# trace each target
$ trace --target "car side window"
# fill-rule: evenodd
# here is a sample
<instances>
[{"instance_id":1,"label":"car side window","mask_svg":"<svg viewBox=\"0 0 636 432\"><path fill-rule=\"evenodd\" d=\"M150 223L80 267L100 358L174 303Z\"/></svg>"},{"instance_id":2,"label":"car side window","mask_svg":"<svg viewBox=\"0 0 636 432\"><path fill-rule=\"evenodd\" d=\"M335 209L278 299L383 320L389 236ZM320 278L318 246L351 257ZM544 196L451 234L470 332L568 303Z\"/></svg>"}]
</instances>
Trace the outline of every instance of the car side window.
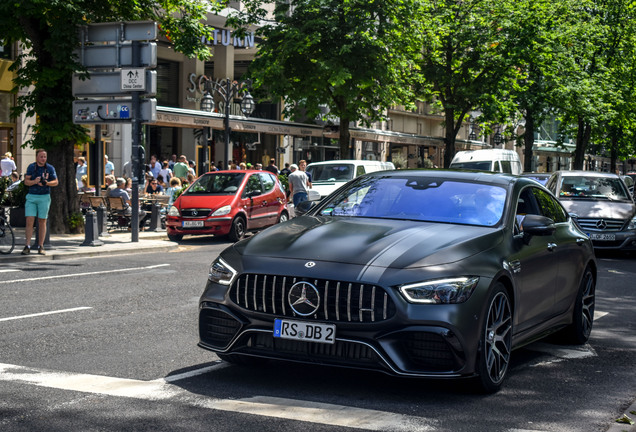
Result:
<instances>
[{"instance_id":1,"label":"car side window","mask_svg":"<svg viewBox=\"0 0 636 432\"><path fill-rule=\"evenodd\" d=\"M568 219L567 213L565 211L557 201L550 195L544 191L537 188L533 188L533 192L541 211L541 214L551 219L556 223L566 222Z\"/></svg>"},{"instance_id":2,"label":"car side window","mask_svg":"<svg viewBox=\"0 0 636 432\"><path fill-rule=\"evenodd\" d=\"M367 172L366 171L364 167L365 166L359 165L356 170L356 177L363 175Z\"/></svg>"},{"instance_id":3,"label":"car side window","mask_svg":"<svg viewBox=\"0 0 636 432\"><path fill-rule=\"evenodd\" d=\"M257 191L261 191L262 193L261 182L258 174L252 174L248 180L245 190L246 193L251 193Z\"/></svg>"},{"instance_id":4,"label":"car side window","mask_svg":"<svg viewBox=\"0 0 636 432\"><path fill-rule=\"evenodd\" d=\"M507 173L512 173L512 169L511 162L509 161L501 161L502 171L502 172Z\"/></svg>"},{"instance_id":5,"label":"car side window","mask_svg":"<svg viewBox=\"0 0 636 432\"><path fill-rule=\"evenodd\" d=\"M267 193L269 192L274 188L275 184L275 180L273 176L273 175L266 173L259 173L259 174L262 184L263 189L262 190L263 193Z\"/></svg>"}]
</instances>

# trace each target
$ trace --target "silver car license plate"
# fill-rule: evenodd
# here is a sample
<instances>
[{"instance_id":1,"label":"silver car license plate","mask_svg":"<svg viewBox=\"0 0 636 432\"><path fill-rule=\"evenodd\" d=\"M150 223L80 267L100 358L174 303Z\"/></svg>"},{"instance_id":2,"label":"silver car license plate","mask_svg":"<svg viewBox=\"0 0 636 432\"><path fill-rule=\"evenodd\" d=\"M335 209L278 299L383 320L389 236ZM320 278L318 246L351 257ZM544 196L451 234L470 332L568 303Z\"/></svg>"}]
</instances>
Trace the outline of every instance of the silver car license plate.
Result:
<instances>
[{"instance_id":1,"label":"silver car license plate","mask_svg":"<svg viewBox=\"0 0 636 432\"><path fill-rule=\"evenodd\" d=\"M593 233L589 235L591 240L610 241L615 241L615 234L595 234Z\"/></svg>"},{"instance_id":2,"label":"silver car license plate","mask_svg":"<svg viewBox=\"0 0 636 432\"><path fill-rule=\"evenodd\" d=\"M181 225L185 228L204 227L204 221L183 221L183 225Z\"/></svg>"},{"instance_id":3,"label":"silver car license plate","mask_svg":"<svg viewBox=\"0 0 636 432\"><path fill-rule=\"evenodd\" d=\"M299 321L280 319L275 319L273 336L276 338L298 340L309 342L315 342L329 344L333 344L335 341L336 326L332 324L312 323L303 321Z\"/></svg>"}]
</instances>

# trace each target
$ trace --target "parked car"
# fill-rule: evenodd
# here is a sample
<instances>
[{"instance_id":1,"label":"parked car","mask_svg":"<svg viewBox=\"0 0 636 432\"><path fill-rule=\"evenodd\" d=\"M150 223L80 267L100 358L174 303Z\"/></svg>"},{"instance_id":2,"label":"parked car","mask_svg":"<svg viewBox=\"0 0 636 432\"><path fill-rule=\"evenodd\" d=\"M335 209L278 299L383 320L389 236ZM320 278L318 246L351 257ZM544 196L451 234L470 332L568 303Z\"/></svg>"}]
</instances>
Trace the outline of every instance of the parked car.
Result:
<instances>
[{"instance_id":1,"label":"parked car","mask_svg":"<svg viewBox=\"0 0 636 432\"><path fill-rule=\"evenodd\" d=\"M551 175L550 173L541 173L529 172L525 172L521 174L521 176L533 179L542 185L546 184Z\"/></svg>"},{"instance_id":2,"label":"parked car","mask_svg":"<svg viewBox=\"0 0 636 432\"><path fill-rule=\"evenodd\" d=\"M456 153L451 162L449 168L454 169L475 170L505 173L509 173L517 175L522 173L522 165L519 156L516 151L504 149L482 149L478 150L472 150L460 151Z\"/></svg>"},{"instance_id":3,"label":"parked car","mask_svg":"<svg viewBox=\"0 0 636 432\"><path fill-rule=\"evenodd\" d=\"M368 160L336 160L311 163L307 166L306 171L312 176L312 188L309 200L318 200L322 199L342 186L347 182L355 178L367 173L386 170L394 170L395 168L392 162L384 162ZM314 193L318 192L319 196Z\"/></svg>"},{"instance_id":4,"label":"parked car","mask_svg":"<svg viewBox=\"0 0 636 432\"><path fill-rule=\"evenodd\" d=\"M212 234L216 236L227 236L233 241L239 241L247 231L259 230L289 219L285 194L277 177L268 171L239 170L210 172L201 176L180 195L169 210L166 219L167 236L174 241L179 241L186 235Z\"/></svg>"},{"instance_id":5,"label":"parked car","mask_svg":"<svg viewBox=\"0 0 636 432\"><path fill-rule=\"evenodd\" d=\"M580 226L591 239L595 249L636 250L636 205L623 180L616 174L585 171L556 171L547 182L546 187L554 193L569 213L575 216Z\"/></svg>"},{"instance_id":6,"label":"parked car","mask_svg":"<svg viewBox=\"0 0 636 432\"><path fill-rule=\"evenodd\" d=\"M200 347L216 352L222 360L237 363L256 363L263 358L373 370L404 377L473 378L486 392L498 391L507 374L512 350L551 332L560 331L567 342L581 344L588 340L593 324L597 267L591 242L550 192L531 179L499 174L437 170L382 171L360 177L319 203L307 201L298 206L310 208L307 214L271 228L226 249L211 263L207 285L200 299L199 322Z\"/></svg>"}]
</instances>

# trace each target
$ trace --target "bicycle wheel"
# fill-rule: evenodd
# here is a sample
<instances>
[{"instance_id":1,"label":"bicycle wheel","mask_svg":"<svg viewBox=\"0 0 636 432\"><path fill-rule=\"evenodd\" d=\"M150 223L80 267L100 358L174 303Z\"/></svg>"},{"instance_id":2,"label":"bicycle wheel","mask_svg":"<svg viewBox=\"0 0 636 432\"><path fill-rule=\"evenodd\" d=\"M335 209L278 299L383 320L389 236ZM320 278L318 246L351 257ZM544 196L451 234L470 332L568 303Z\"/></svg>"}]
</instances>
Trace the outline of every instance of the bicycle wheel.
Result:
<instances>
[{"instance_id":1,"label":"bicycle wheel","mask_svg":"<svg viewBox=\"0 0 636 432\"><path fill-rule=\"evenodd\" d=\"M15 238L13 230L11 226L7 223L5 219L0 218L0 253L5 254L9 254L13 251L15 244Z\"/></svg>"}]
</instances>

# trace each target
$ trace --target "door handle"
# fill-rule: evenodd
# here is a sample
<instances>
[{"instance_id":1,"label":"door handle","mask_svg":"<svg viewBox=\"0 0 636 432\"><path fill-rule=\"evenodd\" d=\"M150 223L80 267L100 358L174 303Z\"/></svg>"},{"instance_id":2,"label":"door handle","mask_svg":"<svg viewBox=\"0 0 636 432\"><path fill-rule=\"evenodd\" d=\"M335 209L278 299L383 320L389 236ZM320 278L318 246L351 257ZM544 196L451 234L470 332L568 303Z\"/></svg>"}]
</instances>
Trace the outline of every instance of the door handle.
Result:
<instances>
[{"instance_id":1,"label":"door handle","mask_svg":"<svg viewBox=\"0 0 636 432\"><path fill-rule=\"evenodd\" d=\"M577 245L581 246L585 243L585 239L581 238L578 238L576 241Z\"/></svg>"},{"instance_id":2,"label":"door handle","mask_svg":"<svg viewBox=\"0 0 636 432\"><path fill-rule=\"evenodd\" d=\"M557 244L555 243L548 243L547 247L549 251L553 251L557 246Z\"/></svg>"}]
</instances>

